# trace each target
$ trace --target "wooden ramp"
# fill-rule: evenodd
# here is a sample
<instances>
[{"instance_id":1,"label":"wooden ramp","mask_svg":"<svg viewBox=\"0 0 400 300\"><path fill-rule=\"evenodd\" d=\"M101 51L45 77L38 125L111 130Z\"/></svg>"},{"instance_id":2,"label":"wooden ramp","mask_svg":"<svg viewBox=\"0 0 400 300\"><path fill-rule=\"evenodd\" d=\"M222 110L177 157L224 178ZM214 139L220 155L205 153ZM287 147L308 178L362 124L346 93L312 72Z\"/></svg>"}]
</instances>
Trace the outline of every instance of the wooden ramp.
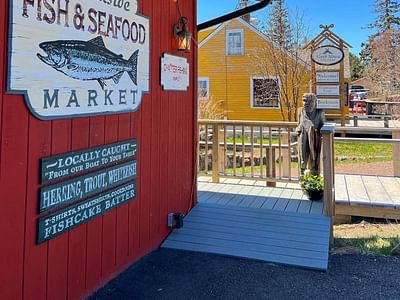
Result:
<instances>
[{"instance_id":1,"label":"wooden ramp","mask_svg":"<svg viewBox=\"0 0 400 300\"><path fill-rule=\"evenodd\" d=\"M264 261L320 270L327 270L328 261L330 226L330 218L319 214L315 214L292 212L246 207L234 206L210 203L198 203L185 218L183 228L175 230L162 245L161 247L219 254L260 260Z\"/></svg>"},{"instance_id":2,"label":"wooden ramp","mask_svg":"<svg viewBox=\"0 0 400 300\"><path fill-rule=\"evenodd\" d=\"M396 219L400 219L400 177L391 177L341 174L336 174L335 179L336 214L355 216L361 216L379 218Z\"/></svg>"}]
</instances>

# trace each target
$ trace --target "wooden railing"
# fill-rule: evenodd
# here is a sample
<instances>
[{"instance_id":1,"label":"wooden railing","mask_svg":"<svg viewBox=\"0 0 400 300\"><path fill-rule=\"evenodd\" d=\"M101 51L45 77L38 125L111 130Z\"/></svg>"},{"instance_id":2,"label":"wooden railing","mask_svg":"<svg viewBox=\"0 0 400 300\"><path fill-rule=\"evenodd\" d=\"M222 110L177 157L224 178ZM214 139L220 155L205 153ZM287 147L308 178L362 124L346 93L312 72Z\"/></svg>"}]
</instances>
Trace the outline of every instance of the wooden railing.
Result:
<instances>
[{"instance_id":1,"label":"wooden railing","mask_svg":"<svg viewBox=\"0 0 400 300\"><path fill-rule=\"evenodd\" d=\"M324 195L323 199L324 203L324 215L329 216L331 221L330 232L330 243L332 246L333 238L333 222L335 214L335 181L334 158L334 146L335 124L326 124L321 128L322 142L322 165L324 181Z\"/></svg>"},{"instance_id":2,"label":"wooden railing","mask_svg":"<svg viewBox=\"0 0 400 300\"><path fill-rule=\"evenodd\" d=\"M393 176L400 176L400 128L395 128L391 129L387 128L374 128L370 127L366 128L348 127L335 127L335 124L327 124L321 129L322 139L322 152L324 184L324 214L333 218L335 214L335 152L334 148L336 143L378 143L380 144L389 143L393 145ZM364 135L385 136L391 135L392 139L386 138L377 138L343 137L350 134L360 136ZM342 137L335 137L335 133L342 136Z\"/></svg>"},{"instance_id":3,"label":"wooden railing","mask_svg":"<svg viewBox=\"0 0 400 300\"><path fill-rule=\"evenodd\" d=\"M391 136L391 138L371 138L355 137L335 137L335 142L350 143L369 143L388 144L392 144L393 170L393 176L398 177L400 176L400 128L384 128L368 127L364 128L356 127L336 127L336 132L340 133L343 135L355 135L360 136L364 135L373 136Z\"/></svg>"},{"instance_id":4,"label":"wooden railing","mask_svg":"<svg viewBox=\"0 0 400 300\"><path fill-rule=\"evenodd\" d=\"M295 140L295 129L298 123L292 122L268 122L246 121L203 120L199 120L198 167L199 173L207 174L211 174L214 182L219 182L219 177L233 177L259 179L266 180L267 184L273 186L275 182L281 181L288 182L298 181L298 168L296 163L292 163L292 155L296 156L297 144Z\"/></svg>"}]
</instances>

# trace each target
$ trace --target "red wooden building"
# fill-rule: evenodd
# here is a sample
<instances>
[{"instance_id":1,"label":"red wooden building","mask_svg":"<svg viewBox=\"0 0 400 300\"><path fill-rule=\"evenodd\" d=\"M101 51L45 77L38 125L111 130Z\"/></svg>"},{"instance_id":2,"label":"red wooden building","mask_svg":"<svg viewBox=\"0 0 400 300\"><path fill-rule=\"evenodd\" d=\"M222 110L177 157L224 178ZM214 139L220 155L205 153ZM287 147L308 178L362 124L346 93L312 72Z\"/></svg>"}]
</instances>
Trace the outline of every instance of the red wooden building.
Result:
<instances>
[{"instance_id":1,"label":"red wooden building","mask_svg":"<svg viewBox=\"0 0 400 300\"><path fill-rule=\"evenodd\" d=\"M189 30L195 34L196 14L196 0L137 0L138 14L148 17L149 23L149 92L143 95L142 102L136 111L81 117L39 118L31 112L22 94L7 92L7 82L10 76L10 48L8 34L11 27L11 4L26 2L29 11L38 1L8 0L0 2L0 46L1 51L0 67L0 179L0 299L78 299L90 294L132 263L159 246L171 231L167 226L167 216L169 212L187 212L195 203L195 159L196 75L196 51L193 46L191 52L178 52L176 38L173 33L174 24L178 22L179 14L187 17ZM43 186L41 179L41 158L110 144L130 139L137 139L137 155L136 198L125 203L49 240L38 243L38 220L52 212L39 213L39 194ZM189 65L189 88L185 91L166 91L160 84L160 62L164 52L186 58ZM98 3L99 9L104 3L92 1ZM54 76L63 75L54 71Z\"/></svg>"}]
</instances>

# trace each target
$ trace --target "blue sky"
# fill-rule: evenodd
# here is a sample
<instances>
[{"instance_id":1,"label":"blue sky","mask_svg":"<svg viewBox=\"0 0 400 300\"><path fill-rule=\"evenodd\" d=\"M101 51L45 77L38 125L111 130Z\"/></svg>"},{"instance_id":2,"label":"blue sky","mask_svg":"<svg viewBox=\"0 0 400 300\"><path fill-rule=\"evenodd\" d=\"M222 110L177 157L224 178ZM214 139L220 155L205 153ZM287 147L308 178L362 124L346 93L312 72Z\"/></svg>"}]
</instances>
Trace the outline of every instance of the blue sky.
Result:
<instances>
[{"instance_id":1,"label":"blue sky","mask_svg":"<svg viewBox=\"0 0 400 300\"><path fill-rule=\"evenodd\" d=\"M319 24L334 24L333 32L337 34L347 42L353 46L351 52L357 55L361 49L361 43L367 40L368 36L374 32L369 29L365 29L369 23L373 22L375 17L372 4L375 0L327 0L323 1L313 0L286 0L286 4L290 10L299 10L303 12L313 37L320 32ZM198 23L220 16L235 9L238 0L198 0ZM261 20L266 19L266 9L253 14Z\"/></svg>"}]
</instances>

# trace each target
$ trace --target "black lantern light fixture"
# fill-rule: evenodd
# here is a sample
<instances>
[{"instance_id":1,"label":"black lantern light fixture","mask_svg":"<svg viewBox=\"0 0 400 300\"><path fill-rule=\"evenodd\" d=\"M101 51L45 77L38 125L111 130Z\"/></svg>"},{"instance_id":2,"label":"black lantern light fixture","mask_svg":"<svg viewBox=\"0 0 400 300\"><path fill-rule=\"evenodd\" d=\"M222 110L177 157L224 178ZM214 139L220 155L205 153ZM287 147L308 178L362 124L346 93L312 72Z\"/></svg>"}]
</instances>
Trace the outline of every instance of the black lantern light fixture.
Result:
<instances>
[{"instance_id":1,"label":"black lantern light fixture","mask_svg":"<svg viewBox=\"0 0 400 300\"><path fill-rule=\"evenodd\" d=\"M188 21L187 17L179 17L178 23L174 25L174 34L177 38L178 42L178 51L190 52L191 44L192 34L188 29L188 24L187 26Z\"/></svg>"}]
</instances>

